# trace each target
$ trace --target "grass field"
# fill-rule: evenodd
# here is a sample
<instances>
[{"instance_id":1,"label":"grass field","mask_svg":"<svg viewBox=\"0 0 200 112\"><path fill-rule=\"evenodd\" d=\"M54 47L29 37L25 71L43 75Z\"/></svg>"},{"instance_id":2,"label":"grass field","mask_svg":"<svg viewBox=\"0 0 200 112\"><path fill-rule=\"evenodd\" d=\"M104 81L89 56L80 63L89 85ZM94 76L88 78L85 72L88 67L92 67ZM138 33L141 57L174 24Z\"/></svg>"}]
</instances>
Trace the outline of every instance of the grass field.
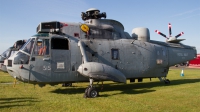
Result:
<instances>
[{"instance_id":1,"label":"grass field","mask_svg":"<svg viewBox=\"0 0 200 112\"><path fill-rule=\"evenodd\" d=\"M184 77L180 77L181 69L170 69L169 73L167 78L171 80L171 84L166 85L155 78L150 81L149 79L145 79L142 83L131 83L127 80L128 84L123 84L111 82L104 82L104 89L100 93L100 97L94 98L83 98L83 94L88 83L74 83L72 87L63 87L60 85L53 86L47 85L41 89L38 85L34 85L21 82L17 82L16 86L13 88L13 78L7 73L0 71L0 111L5 112L67 112L71 111L76 112L83 112L81 111L92 112L98 111L105 112L133 112L131 111L140 112L158 111L167 112L200 112L200 69L184 69Z\"/></svg>"}]
</instances>

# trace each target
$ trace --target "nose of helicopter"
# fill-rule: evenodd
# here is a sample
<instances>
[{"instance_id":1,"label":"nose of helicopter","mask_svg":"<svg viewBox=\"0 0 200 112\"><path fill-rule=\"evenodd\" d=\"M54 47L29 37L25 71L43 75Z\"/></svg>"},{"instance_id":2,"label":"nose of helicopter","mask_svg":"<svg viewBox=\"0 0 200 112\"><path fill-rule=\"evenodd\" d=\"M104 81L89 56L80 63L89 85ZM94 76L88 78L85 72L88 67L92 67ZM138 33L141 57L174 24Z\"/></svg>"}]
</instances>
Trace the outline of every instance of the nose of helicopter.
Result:
<instances>
[{"instance_id":1,"label":"nose of helicopter","mask_svg":"<svg viewBox=\"0 0 200 112\"><path fill-rule=\"evenodd\" d=\"M7 70L7 71L9 74L10 75L15 78L19 79L20 77L20 73L18 69L16 69L16 65L13 65L13 57L11 57L9 58L4 60L4 65L6 66Z\"/></svg>"}]
</instances>

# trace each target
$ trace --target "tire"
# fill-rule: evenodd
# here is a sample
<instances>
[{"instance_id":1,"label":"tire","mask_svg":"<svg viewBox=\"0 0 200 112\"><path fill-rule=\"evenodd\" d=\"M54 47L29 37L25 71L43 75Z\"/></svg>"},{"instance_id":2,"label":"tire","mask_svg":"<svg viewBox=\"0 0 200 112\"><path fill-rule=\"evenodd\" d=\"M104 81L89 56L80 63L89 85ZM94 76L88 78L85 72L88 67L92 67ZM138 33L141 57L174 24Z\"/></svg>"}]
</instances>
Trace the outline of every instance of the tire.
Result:
<instances>
[{"instance_id":1,"label":"tire","mask_svg":"<svg viewBox=\"0 0 200 112\"><path fill-rule=\"evenodd\" d=\"M170 84L170 80L168 79L166 79L165 82L165 84Z\"/></svg>"},{"instance_id":2,"label":"tire","mask_svg":"<svg viewBox=\"0 0 200 112\"><path fill-rule=\"evenodd\" d=\"M88 90L90 87L89 85L85 90L85 92L83 96L85 98L89 97L88 96Z\"/></svg>"},{"instance_id":3,"label":"tire","mask_svg":"<svg viewBox=\"0 0 200 112\"><path fill-rule=\"evenodd\" d=\"M87 92L87 96L90 98L94 98L98 96L98 90L97 92L96 88L92 87L90 87Z\"/></svg>"},{"instance_id":4,"label":"tire","mask_svg":"<svg viewBox=\"0 0 200 112\"><path fill-rule=\"evenodd\" d=\"M71 87L72 85L72 83L64 83L63 82L62 87Z\"/></svg>"}]
</instances>

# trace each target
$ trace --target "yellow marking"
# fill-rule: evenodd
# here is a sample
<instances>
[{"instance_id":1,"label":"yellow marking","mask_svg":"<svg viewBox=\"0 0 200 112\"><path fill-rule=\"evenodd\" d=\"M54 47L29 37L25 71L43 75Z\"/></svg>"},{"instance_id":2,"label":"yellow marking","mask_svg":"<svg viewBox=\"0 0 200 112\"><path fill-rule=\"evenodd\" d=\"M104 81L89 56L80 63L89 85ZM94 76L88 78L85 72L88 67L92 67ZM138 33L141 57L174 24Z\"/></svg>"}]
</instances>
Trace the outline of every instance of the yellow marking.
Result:
<instances>
[{"instance_id":1,"label":"yellow marking","mask_svg":"<svg viewBox=\"0 0 200 112\"><path fill-rule=\"evenodd\" d=\"M14 86L15 88L16 82L16 78L14 78L13 88Z\"/></svg>"},{"instance_id":2,"label":"yellow marking","mask_svg":"<svg viewBox=\"0 0 200 112\"><path fill-rule=\"evenodd\" d=\"M89 31L89 27L85 24L82 24L81 26L81 30L84 32L88 32Z\"/></svg>"}]
</instances>

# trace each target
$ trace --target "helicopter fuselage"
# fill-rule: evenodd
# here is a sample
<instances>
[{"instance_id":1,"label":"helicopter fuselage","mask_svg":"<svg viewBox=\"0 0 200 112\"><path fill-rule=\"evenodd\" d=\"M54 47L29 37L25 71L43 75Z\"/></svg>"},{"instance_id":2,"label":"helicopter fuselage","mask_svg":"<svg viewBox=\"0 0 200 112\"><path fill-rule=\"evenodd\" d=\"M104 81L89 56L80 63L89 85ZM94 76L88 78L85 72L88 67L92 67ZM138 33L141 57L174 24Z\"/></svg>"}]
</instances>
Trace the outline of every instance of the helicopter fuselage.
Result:
<instances>
[{"instance_id":1,"label":"helicopter fuselage","mask_svg":"<svg viewBox=\"0 0 200 112\"><path fill-rule=\"evenodd\" d=\"M176 36L176 38L168 38L163 34L158 31L156 32L169 39L167 42L162 42L150 40L150 33L148 28L139 27L132 30L132 36L124 31L124 27L119 21L108 19L100 19L108 17L105 12L101 13L97 8L89 8L86 12L82 12L81 17L84 23L76 23L52 21L53 22L43 22L39 24L36 30L37 34L31 37L18 52L4 62L7 67L8 73L15 78L25 82L42 85L48 84L53 85L61 83L65 85L70 85L74 82L80 82L89 81L89 85L85 90L84 97L94 98L99 96L98 90L93 85L94 81L105 81L110 81L126 83L129 78L131 83L136 81L134 80L138 78L138 82L142 82L143 78L158 78L168 84L170 83L169 79L166 79L170 66L191 60L196 57L196 48L191 46L184 45L179 43L185 39L177 39L182 33ZM169 29L171 35L171 23Z\"/></svg>"},{"instance_id":2,"label":"helicopter fuselage","mask_svg":"<svg viewBox=\"0 0 200 112\"><path fill-rule=\"evenodd\" d=\"M12 76L25 82L36 83L45 83L53 84L69 82L75 82L88 81L88 79L94 76L94 80L112 80L111 76L119 79L113 79L113 81L124 82L119 80L122 74L126 79L130 79L132 82L136 79L149 78L166 77L170 66L193 59L196 55L196 48L188 46L178 43L168 43L149 40L150 41L143 41L134 39L128 36L123 32L118 30L99 33L101 31L106 31L106 29L97 29L95 34L95 31L85 32L81 31L80 24L64 23L68 25L62 28L63 34L59 34L39 33L29 39L25 45L20 49L18 53L8 59L7 67L8 71ZM117 31L120 31L119 35L125 34L125 37L116 36ZM81 67L86 63L92 63L87 67ZM43 50L45 46L45 53L40 53L42 52L41 47ZM83 44L81 47L78 42L82 42ZM98 77L103 73L105 77L102 76ZM91 72L89 73L84 73L84 71ZM115 77L114 73L119 75ZM85 57L87 61L84 60Z\"/></svg>"}]
</instances>

